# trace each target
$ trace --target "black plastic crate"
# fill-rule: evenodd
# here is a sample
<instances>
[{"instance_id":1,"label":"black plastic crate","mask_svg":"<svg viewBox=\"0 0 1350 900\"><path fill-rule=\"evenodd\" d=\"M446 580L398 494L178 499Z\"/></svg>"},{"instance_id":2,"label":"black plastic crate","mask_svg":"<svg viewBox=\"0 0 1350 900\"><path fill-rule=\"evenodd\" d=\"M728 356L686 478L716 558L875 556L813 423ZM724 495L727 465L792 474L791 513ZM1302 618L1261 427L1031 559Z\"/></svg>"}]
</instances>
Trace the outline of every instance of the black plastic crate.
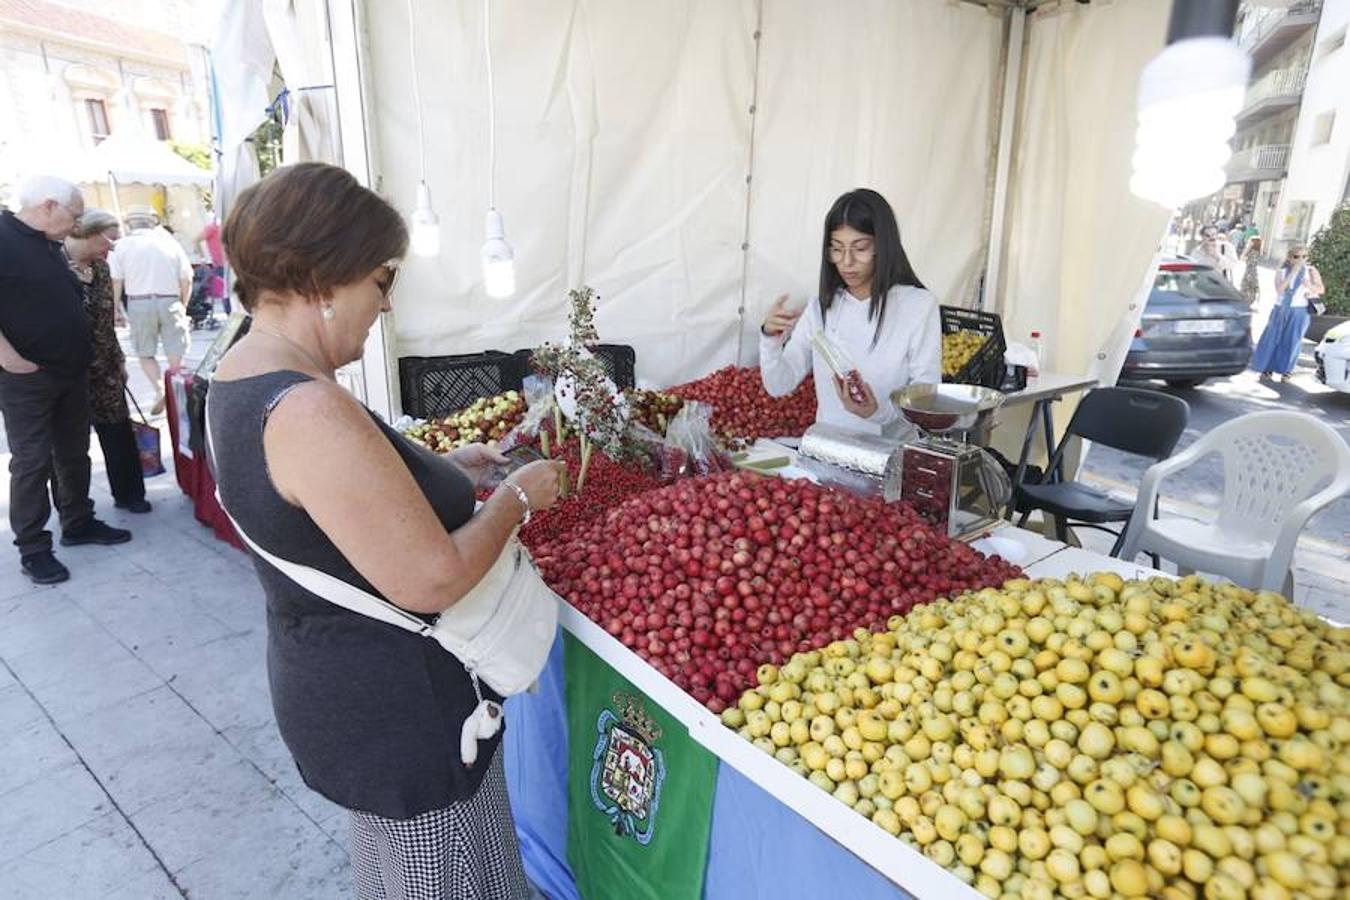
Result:
<instances>
[{"instance_id":1,"label":"black plastic crate","mask_svg":"<svg viewBox=\"0 0 1350 900\"><path fill-rule=\"evenodd\" d=\"M402 357L399 361L402 405L405 414L424 419L439 418L466 407L478 399L522 388L524 373L523 365L516 355L493 350L477 354L428 357Z\"/></svg>"},{"instance_id":2,"label":"black plastic crate","mask_svg":"<svg viewBox=\"0 0 1350 900\"><path fill-rule=\"evenodd\" d=\"M1000 317L996 314L954 307L940 306L941 331L944 335L964 331L971 331L986 335L986 341L982 346L955 375L942 377L947 382L976 385L996 389L1003 385L1006 376L1004 354L1007 348Z\"/></svg>"},{"instance_id":3,"label":"black plastic crate","mask_svg":"<svg viewBox=\"0 0 1350 900\"><path fill-rule=\"evenodd\" d=\"M636 356L634 348L628 345L598 344L589 348L605 367L607 373L620 389L632 388L636 387L635 380ZM519 360L524 374L528 375L532 373L531 358L533 351L528 349L518 351L515 355Z\"/></svg>"}]
</instances>

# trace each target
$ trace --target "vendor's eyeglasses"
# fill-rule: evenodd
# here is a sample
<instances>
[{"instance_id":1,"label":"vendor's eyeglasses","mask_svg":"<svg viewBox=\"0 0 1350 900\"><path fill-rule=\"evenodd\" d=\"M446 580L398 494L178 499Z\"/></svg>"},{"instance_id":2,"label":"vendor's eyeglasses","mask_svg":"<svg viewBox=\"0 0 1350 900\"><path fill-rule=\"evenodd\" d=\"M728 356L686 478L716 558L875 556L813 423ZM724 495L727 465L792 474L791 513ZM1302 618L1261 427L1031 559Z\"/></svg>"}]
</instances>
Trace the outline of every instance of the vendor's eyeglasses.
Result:
<instances>
[{"instance_id":1,"label":"vendor's eyeglasses","mask_svg":"<svg viewBox=\"0 0 1350 900\"><path fill-rule=\"evenodd\" d=\"M1299 253L1297 254L1291 254L1291 259L1302 259L1306 258L1306 254Z\"/></svg>"},{"instance_id":2,"label":"vendor's eyeglasses","mask_svg":"<svg viewBox=\"0 0 1350 900\"><path fill-rule=\"evenodd\" d=\"M846 256L851 256L854 260L865 261L873 259L875 252L875 246L870 244L865 246L855 246L849 247L831 246L827 252L832 263L838 264L843 261Z\"/></svg>"}]
</instances>

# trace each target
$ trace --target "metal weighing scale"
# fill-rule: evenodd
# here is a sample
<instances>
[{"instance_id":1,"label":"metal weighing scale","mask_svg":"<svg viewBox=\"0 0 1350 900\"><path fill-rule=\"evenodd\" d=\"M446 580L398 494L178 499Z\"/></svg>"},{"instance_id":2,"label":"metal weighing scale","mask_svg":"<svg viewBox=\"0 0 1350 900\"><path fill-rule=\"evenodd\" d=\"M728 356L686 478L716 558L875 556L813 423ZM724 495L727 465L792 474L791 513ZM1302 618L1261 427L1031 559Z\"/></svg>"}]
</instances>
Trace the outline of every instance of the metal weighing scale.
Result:
<instances>
[{"instance_id":1,"label":"metal weighing scale","mask_svg":"<svg viewBox=\"0 0 1350 900\"><path fill-rule=\"evenodd\" d=\"M1011 482L1003 468L969 438L987 441L993 412L1002 404L1005 395L992 389L962 384L917 384L892 393L891 398L897 409L924 433L921 437L906 443L901 450L899 486L896 497L912 505L925 519L957 538L975 537L1001 519L1001 513L1011 497Z\"/></svg>"}]
</instances>

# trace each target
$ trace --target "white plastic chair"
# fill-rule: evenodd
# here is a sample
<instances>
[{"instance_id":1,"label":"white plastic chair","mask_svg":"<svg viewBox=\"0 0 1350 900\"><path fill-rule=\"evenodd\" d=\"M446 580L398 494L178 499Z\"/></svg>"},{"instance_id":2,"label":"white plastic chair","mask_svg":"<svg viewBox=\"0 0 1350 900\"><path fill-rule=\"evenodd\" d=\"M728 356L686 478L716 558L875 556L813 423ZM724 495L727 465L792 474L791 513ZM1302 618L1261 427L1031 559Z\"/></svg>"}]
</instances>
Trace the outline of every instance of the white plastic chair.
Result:
<instances>
[{"instance_id":1,"label":"white plastic chair","mask_svg":"<svg viewBox=\"0 0 1350 900\"><path fill-rule=\"evenodd\" d=\"M1156 553L1176 563L1182 573L1196 571L1222 575L1245 587L1283 592L1292 599L1293 587L1291 565L1296 542L1307 521L1314 513L1350 491L1350 447L1332 428L1308 414L1290 411L1268 411L1248 414L1217 427L1181 453L1152 466L1144 476L1119 557L1130 561L1140 552ZM1222 456L1224 491L1216 520L1208 523L1178 518L1152 519L1161 481L1214 452Z\"/></svg>"}]
</instances>

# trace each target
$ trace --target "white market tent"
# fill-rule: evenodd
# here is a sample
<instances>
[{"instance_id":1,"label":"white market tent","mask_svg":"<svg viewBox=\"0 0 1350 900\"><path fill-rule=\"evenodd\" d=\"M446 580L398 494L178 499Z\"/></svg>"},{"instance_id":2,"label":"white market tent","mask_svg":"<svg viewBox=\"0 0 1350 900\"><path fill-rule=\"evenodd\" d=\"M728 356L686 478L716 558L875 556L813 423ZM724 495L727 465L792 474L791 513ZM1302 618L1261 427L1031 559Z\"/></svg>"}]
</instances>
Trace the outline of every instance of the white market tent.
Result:
<instances>
[{"instance_id":1,"label":"white market tent","mask_svg":"<svg viewBox=\"0 0 1350 900\"><path fill-rule=\"evenodd\" d=\"M488 200L488 111L482 0L413 0L429 181L443 233L440 257L406 261L393 317L368 349L364 375L371 407L397 412L396 357L516 349L562 334L566 289L586 283L602 296L596 320L603 340L636 346L639 378L659 386L686 380L731 362L754 363L757 322L778 293L811 294L818 274L821 220L835 196L858 185L876 188L891 200L919 275L945 304L983 305L1001 314L1011 339L1042 330L1050 369L1113 378L1133 330L1168 213L1128 193L1138 75L1164 42L1168 0L973 3L954 0L861 0L839 5L800 0L490 0L497 129L496 201L516 254L518 293L507 301L485 297L478 258ZM331 155L407 211L419 177L407 5L369 0L247 0L231 6L223 32L256 37L214 49L217 73L249 58L261 73L256 36L270 32L287 83L312 86L330 75L340 135Z\"/></svg>"}]
</instances>

